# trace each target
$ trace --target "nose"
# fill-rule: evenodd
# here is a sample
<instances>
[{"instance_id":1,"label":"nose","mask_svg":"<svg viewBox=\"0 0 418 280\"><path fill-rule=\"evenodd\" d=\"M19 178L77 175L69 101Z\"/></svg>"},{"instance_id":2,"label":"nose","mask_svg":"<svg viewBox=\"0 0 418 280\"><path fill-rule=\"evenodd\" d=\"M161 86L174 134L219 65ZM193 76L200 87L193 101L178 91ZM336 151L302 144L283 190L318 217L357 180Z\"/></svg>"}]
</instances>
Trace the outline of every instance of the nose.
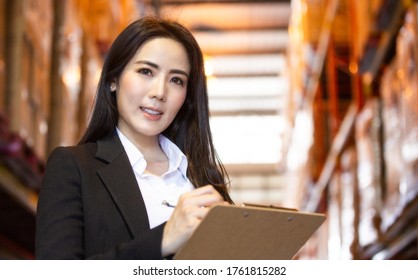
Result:
<instances>
[{"instance_id":1,"label":"nose","mask_svg":"<svg viewBox=\"0 0 418 280\"><path fill-rule=\"evenodd\" d=\"M155 98L161 101L165 101L166 95L166 89L165 78L163 78L165 77L155 78L154 82L150 95L151 98Z\"/></svg>"}]
</instances>

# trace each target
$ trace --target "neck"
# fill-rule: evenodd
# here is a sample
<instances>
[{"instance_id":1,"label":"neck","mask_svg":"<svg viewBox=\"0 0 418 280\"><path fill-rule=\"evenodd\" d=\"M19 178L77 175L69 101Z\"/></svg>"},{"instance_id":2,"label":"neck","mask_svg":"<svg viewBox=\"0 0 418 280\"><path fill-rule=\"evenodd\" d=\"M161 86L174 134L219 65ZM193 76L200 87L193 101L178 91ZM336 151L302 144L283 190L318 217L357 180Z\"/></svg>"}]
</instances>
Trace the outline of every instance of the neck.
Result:
<instances>
[{"instance_id":1,"label":"neck","mask_svg":"<svg viewBox=\"0 0 418 280\"><path fill-rule=\"evenodd\" d=\"M155 137L147 137L143 139L141 137L141 141L132 141L136 147L140 150L144 157L147 163L147 166L145 172L159 176L163 175L167 171L169 167L168 158L164 152L159 144L158 135Z\"/></svg>"},{"instance_id":2,"label":"neck","mask_svg":"<svg viewBox=\"0 0 418 280\"><path fill-rule=\"evenodd\" d=\"M156 162L167 161L167 158L165 154L162 150L159 143L159 135L148 136L144 135L139 135L137 134L133 135L121 130L121 131L135 146L143 155L147 162Z\"/></svg>"}]
</instances>

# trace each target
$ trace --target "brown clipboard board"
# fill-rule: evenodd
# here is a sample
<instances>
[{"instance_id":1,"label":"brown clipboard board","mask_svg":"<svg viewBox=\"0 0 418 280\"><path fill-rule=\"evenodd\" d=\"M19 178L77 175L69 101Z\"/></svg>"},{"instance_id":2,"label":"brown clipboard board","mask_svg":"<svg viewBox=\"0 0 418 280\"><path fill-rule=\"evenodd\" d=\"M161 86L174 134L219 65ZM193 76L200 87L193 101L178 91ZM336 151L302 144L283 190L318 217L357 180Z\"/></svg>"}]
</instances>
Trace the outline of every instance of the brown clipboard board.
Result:
<instances>
[{"instance_id":1,"label":"brown clipboard board","mask_svg":"<svg viewBox=\"0 0 418 280\"><path fill-rule=\"evenodd\" d=\"M202 221L186 244L180 249L174 257L175 260L291 260L326 219L325 214L292 211L267 207L246 207L229 205L227 206L214 206Z\"/></svg>"}]
</instances>

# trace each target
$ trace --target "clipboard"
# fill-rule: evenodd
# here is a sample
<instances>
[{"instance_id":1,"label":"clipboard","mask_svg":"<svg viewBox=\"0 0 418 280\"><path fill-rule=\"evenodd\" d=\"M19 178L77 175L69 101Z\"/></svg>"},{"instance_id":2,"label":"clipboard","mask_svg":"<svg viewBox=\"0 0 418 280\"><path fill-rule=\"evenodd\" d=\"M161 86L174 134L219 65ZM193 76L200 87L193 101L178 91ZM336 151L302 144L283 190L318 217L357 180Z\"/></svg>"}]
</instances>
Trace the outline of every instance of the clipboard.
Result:
<instances>
[{"instance_id":1,"label":"clipboard","mask_svg":"<svg viewBox=\"0 0 418 280\"><path fill-rule=\"evenodd\" d=\"M326 219L325 214L300 212L272 207L264 207L225 205L212 207L188 241L177 253L174 257L175 260L291 260Z\"/></svg>"}]
</instances>

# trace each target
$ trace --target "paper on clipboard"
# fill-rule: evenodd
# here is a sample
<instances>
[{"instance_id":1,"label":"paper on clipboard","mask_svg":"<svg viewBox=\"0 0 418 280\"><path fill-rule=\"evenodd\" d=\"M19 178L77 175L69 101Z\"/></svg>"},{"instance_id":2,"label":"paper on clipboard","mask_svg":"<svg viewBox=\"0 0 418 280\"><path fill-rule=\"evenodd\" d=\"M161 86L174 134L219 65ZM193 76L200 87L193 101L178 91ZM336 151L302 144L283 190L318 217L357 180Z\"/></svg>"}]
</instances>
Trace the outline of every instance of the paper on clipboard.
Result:
<instances>
[{"instance_id":1,"label":"paper on clipboard","mask_svg":"<svg viewBox=\"0 0 418 280\"><path fill-rule=\"evenodd\" d=\"M279 259L284 260L291 260L325 220L324 214L302 212L271 208L229 206L216 206L212 208L183 248L174 256L175 260L267 260Z\"/></svg>"}]
</instances>

